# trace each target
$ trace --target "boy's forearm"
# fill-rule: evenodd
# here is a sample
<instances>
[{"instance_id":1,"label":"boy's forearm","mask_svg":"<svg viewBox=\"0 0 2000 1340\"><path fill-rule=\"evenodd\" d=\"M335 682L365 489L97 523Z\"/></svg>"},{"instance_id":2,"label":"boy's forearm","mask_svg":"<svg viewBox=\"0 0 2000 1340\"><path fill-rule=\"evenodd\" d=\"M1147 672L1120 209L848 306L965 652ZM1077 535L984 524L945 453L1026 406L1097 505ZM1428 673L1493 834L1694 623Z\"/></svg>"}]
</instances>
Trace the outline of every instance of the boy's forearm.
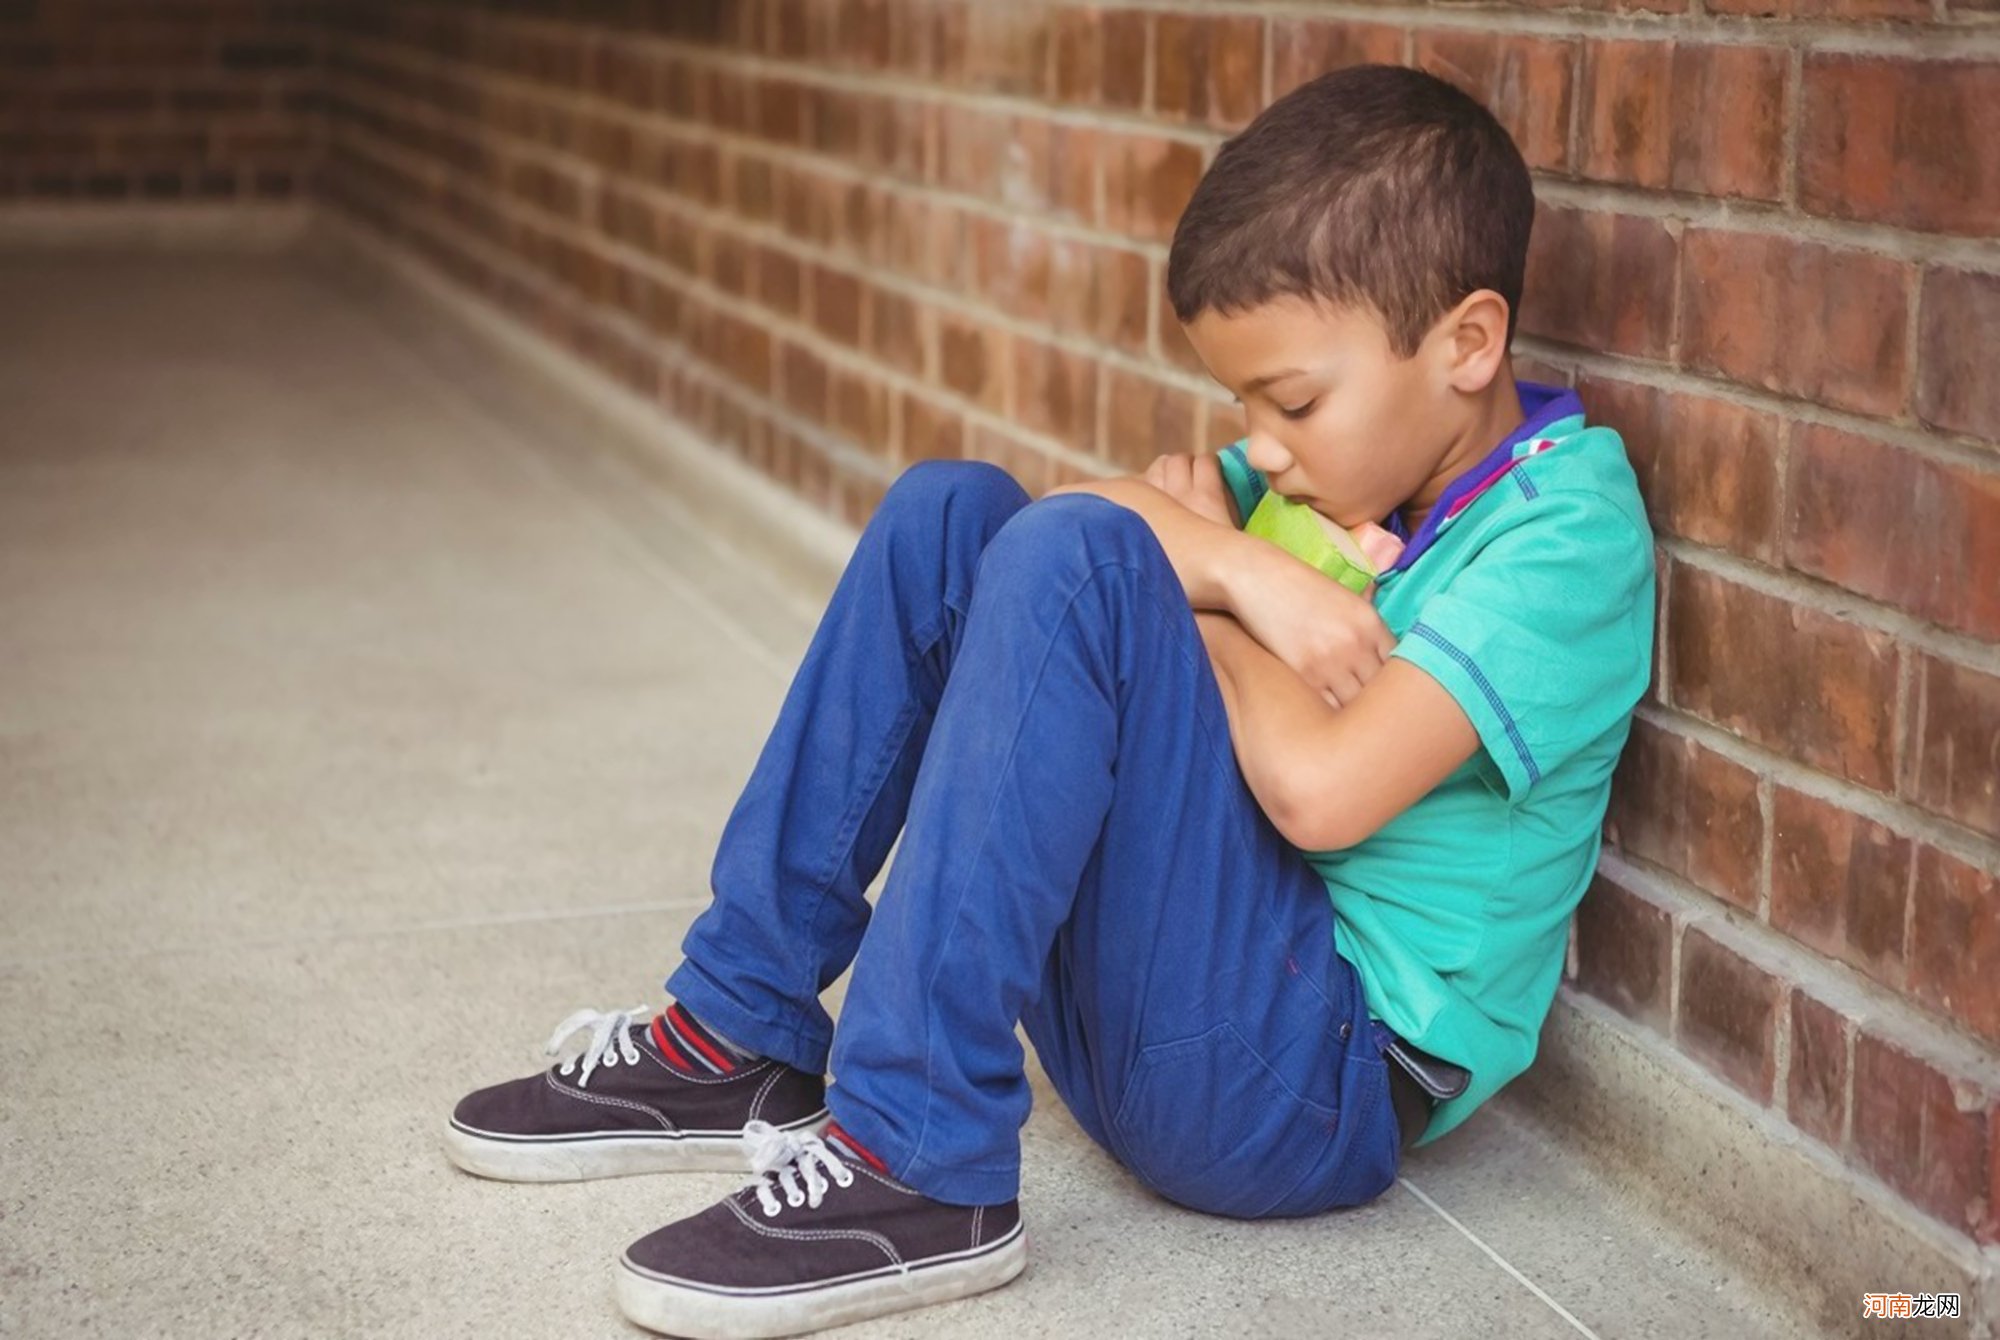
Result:
<instances>
[{"instance_id":1,"label":"boy's forearm","mask_svg":"<svg viewBox=\"0 0 2000 1340\"><path fill-rule=\"evenodd\" d=\"M1128 507L1145 519L1163 548L1195 610L1234 611L1233 594L1261 562L1271 558L1290 559L1269 542L1212 520L1188 508L1173 497L1136 476L1068 485L1048 492L1045 497L1061 493L1091 493Z\"/></svg>"},{"instance_id":2,"label":"boy's forearm","mask_svg":"<svg viewBox=\"0 0 2000 1340\"><path fill-rule=\"evenodd\" d=\"M1302 741L1318 740L1329 717L1340 711L1309 687L1297 673L1255 639L1234 617L1225 613L1197 611L1196 620L1213 666L1227 713L1232 745L1240 770L1261 808L1288 841L1307 850L1292 819L1296 801L1290 789L1304 772L1295 754Z\"/></svg>"}]
</instances>

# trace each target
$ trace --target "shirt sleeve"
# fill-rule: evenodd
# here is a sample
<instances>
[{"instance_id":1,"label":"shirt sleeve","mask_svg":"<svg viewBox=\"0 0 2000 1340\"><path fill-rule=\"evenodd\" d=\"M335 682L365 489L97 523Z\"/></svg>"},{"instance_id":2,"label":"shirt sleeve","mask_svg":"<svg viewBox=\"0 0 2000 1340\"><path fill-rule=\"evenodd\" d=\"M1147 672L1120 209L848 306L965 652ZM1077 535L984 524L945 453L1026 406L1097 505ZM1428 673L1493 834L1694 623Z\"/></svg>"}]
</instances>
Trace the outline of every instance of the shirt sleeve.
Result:
<instances>
[{"instance_id":1,"label":"shirt sleeve","mask_svg":"<svg viewBox=\"0 0 2000 1340\"><path fill-rule=\"evenodd\" d=\"M1644 692L1650 675L1654 604L1654 565L1651 537L1644 523L1595 493L1551 491L1521 502L1522 518L1487 541L1443 588L1426 599L1393 654L1425 670L1448 691L1470 719L1511 803L1518 803L1534 784L1631 713Z\"/></svg>"},{"instance_id":2,"label":"shirt sleeve","mask_svg":"<svg viewBox=\"0 0 2000 1340\"><path fill-rule=\"evenodd\" d=\"M1240 440L1221 450L1219 457L1223 480L1233 496L1237 510L1237 528L1241 528L1269 488L1265 475L1248 464L1244 441Z\"/></svg>"}]
</instances>

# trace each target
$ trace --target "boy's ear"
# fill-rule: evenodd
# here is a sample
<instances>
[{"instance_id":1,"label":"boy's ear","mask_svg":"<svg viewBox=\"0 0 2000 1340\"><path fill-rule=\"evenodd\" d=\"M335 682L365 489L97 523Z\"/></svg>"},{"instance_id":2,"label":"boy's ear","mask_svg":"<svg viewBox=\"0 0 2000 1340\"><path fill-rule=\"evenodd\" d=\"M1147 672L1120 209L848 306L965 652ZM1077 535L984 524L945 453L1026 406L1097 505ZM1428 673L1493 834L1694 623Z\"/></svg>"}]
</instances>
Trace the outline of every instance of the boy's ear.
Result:
<instances>
[{"instance_id":1,"label":"boy's ear","mask_svg":"<svg viewBox=\"0 0 2000 1340\"><path fill-rule=\"evenodd\" d=\"M1444 318L1439 334L1446 380L1452 389L1467 394L1480 393L1492 382L1507 354L1506 342L1510 312L1506 300L1494 290L1482 289L1466 296L1456 308Z\"/></svg>"}]
</instances>

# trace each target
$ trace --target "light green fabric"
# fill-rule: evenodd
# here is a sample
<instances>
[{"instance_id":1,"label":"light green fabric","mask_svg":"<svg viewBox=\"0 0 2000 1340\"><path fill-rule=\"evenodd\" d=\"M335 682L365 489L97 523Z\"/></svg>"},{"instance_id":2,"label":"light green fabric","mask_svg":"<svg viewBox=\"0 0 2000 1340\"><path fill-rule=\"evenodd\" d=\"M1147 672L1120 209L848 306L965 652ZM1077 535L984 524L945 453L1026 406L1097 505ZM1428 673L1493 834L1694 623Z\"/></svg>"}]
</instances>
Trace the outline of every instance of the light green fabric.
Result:
<instances>
[{"instance_id":1,"label":"light green fabric","mask_svg":"<svg viewBox=\"0 0 2000 1340\"><path fill-rule=\"evenodd\" d=\"M1566 957L1569 921L1596 867L1611 775L1650 673L1654 604L1653 539L1620 436L1577 415L1548 424L1536 437L1558 441L1477 497L1410 567L1383 574L1375 604L1399 643L1395 654L1439 680L1476 726L1482 748L1432 792L1353 849L1305 854L1326 882L1334 906L1337 950L1358 972L1372 1013L1416 1046L1473 1072L1466 1092L1438 1106L1419 1145L1446 1134L1531 1063ZM1224 472L1240 502L1260 483Z\"/></svg>"}]
</instances>

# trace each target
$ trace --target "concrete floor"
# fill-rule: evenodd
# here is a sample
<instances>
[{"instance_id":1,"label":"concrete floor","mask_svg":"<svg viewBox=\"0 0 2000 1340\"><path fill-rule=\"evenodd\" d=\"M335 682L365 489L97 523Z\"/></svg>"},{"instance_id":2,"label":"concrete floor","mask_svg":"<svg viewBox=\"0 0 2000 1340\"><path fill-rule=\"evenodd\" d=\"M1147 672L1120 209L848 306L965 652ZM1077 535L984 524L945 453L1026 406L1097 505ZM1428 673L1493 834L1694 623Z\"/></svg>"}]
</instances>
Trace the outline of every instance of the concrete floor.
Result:
<instances>
[{"instance_id":1,"label":"concrete floor","mask_svg":"<svg viewBox=\"0 0 2000 1340\"><path fill-rule=\"evenodd\" d=\"M357 290L295 259L0 256L0 1067L0 1335L620 1335L609 1263L630 1238L709 1203L742 1180L718 1174L513 1188L456 1174L436 1151L443 1116L467 1088L531 1070L546 1032L574 1007L650 1004L705 893L713 844L808 640L816 605L719 551L680 499L654 494L597 447L595 420L425 308ZM1084 1138L1037 1072L1037 1107L1025 1133L1029 1271L1001 1292L849 1333L887 1335L1729 1336L1800 1334L1732 1267L1708 1258L1500 1103L1407 1163L1402 1181L1374 1205L1312 1221L1247 1224L1197 1216L1155 1198Z\"/></svg>"}]
</instances>

